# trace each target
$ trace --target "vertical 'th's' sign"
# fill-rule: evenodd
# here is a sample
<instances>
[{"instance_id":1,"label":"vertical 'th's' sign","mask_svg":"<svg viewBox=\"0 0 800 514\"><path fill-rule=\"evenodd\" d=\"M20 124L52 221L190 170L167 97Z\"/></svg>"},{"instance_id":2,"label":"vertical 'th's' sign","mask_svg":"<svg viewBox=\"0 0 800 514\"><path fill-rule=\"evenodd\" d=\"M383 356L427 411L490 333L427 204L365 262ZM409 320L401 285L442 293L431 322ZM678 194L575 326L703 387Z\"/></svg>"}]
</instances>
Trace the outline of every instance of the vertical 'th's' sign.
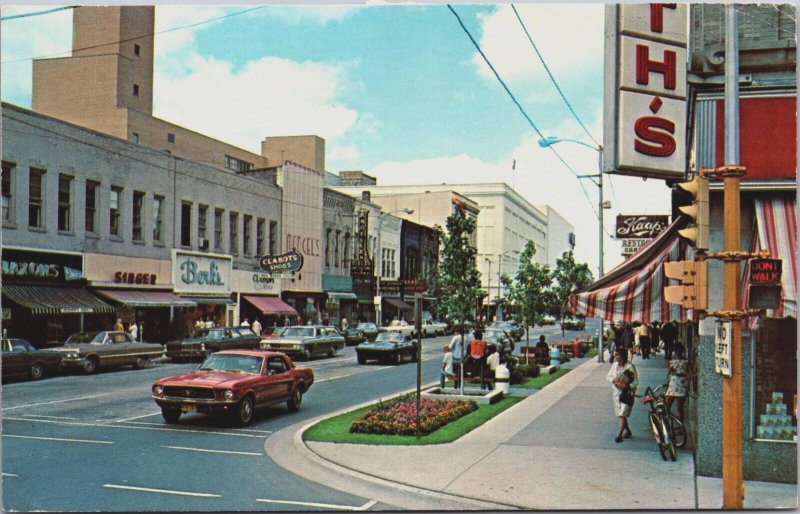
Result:
<instances>
[{"instance_id":1,"label":"vertical 'th's' sign","mask_svg":"<svg viewBox=\"0 0 800 514\"><path fill-rule=\"evenodd\" d=\"M605 120L615 125L605 127L605 170L622 174L668 179L683 177L686 164L686 104L687 74L686 55L688 6L684 4L618 4L606 6L606 66Z\"/></svg>"}]
</instances>

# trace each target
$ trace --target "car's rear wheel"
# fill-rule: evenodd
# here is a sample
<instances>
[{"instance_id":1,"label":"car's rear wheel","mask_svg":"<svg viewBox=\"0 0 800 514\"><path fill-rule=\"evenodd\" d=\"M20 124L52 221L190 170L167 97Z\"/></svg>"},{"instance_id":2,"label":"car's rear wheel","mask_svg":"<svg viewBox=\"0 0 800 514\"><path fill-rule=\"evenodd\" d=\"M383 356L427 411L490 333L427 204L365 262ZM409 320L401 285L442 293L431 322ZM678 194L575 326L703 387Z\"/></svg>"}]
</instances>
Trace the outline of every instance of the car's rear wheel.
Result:
<instances>
[{"instance_id":1,"label":"car's rear wheel","mask_svg":"<svg viewBox=\"0 0 800 514\"><path fill-rule=\"evenodd\" d=\"M251 396L245 396L239 404L234 413L234 421L240 425L245 425L249 424L253 417L254 411L254 404Z\"/></svg>"},{"instance_id":2,"label":"car's rear wheel","mask_svg":"<svg viewBox=\"0 0 800 514\"><path fill-rule=\"evenodd\" d=\"M137 358L133 366L137 369L144 369L149 361L147 358L144 357L141 357Z\"/></svg>"},{"instance_id":3,"label":"car's rear wheel","mask_svg":"<svg viewBox=\"0 0 800 514\"><path fill-rule=\"evenodd\" d=\"M362 365L366 364L367 360L365 356L361 355L357 355L357 360L358 364Z\"/></svg>"},{"instance_id":4,"label":"car's rear wheel","mask_svg":"<svg viewBox=\"0 0 800 514\"><path fill-rule=\"evenodd\" d=\"M417 349L413 349L411 353L411 361L413 362L417 362L418 360L418 353Z\"/></svg>"},{"instance_id":5,"label":"car's rear wheel","mask_svg":"<svg viewBox=\"0 0 800 514\"><path fill-rule=\"evenodd\" d=\"M309 349L308 348L304 348L302 352L302 360L306 360L304 361L310 360L311 356L311 353Z\"/></svg>"},{"instance_id":6,"label":"car's rear wheel","mask_svg":"<svg viewBox=\"0 0 800 514\"><path fill-rule=\"evenodd\" d=\"M303 392L302 394L301 386L298 385L292 393L287 403L288 410L292 412L295 412L299 410L301 405Z\"/></svg>"},{"instance_id":7,"label":"car's rear wheel","mask_svg":"<svg viewBox=\"0 0 800 514\"><path fill-rule=\"evenodd\" d=\"M162 410L162 415L165 421L170 424L175 424L179 421L181 414L181 410L177 409L162 407L161 412Z\"/></svg>"},{"instance_id":8,"label":"car's rear wheel","mask_svg":"<svg viewBox=\"0 0 800 514\"><path fill-rule=\"evenodd\" d=\"M41 379L44 375L44 368L42 364L38 362L31 365L30 376L31 380L37 380Z\"/></svg>"},{"instance_id":9,"label":"car's rear wheel","mask_svg":"<svg viewBox=\"0 0 800 514\"><path fill-rule=\"evenodd\" d=\"M402 360L402 354L398 351L392 358L392 362L397 365L401 364Z\"/></svg>"},{"instance_id":10,"label":"car's rear wheel","mask_svg":"<svg viewBox=\"0 0 800 514\"><path fill-rule=\"evenodd\" d=\"M330 347L327 353L327 356L331 358L335 356L336 352L336 348L334 347Z\"/></svg>"},{"instance_id":11,"label":"car's rear wheel","mask_svg":"<svg viewBox=\"0 0 800 514\"><path fill-rule=\"evenodd\" d=\"M84 358L82 365L82 369L84 374L89 375L93 374L97 369L97 360L93 357L88 356Z\"/></svg>"}]
</instances>

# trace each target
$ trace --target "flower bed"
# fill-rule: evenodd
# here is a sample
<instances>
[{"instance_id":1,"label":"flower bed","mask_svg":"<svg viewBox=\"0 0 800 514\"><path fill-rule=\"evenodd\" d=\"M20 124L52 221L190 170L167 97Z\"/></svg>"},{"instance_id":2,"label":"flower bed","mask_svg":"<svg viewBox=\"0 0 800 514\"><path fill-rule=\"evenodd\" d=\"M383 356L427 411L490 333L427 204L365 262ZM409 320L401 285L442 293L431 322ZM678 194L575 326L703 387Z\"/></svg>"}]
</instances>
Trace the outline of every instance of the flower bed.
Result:
<instances>
[{"instance_id":1,"label":"flower bed","mask_svg":"<svg viewBox=\"0 0 800 514\"><path fill-rule=\"evenodd\" d=\"M408 394L386 402L379 402L376 407L368 411L360 418L353 421L350 427L350 433L405 435L415 435L417 431L417 407L415 394ZM459 400L451 401L444 401L420 399L420 432L424 435L430 434L439 428L479 408L475 402Z\"/></svg>"}]
</instances>

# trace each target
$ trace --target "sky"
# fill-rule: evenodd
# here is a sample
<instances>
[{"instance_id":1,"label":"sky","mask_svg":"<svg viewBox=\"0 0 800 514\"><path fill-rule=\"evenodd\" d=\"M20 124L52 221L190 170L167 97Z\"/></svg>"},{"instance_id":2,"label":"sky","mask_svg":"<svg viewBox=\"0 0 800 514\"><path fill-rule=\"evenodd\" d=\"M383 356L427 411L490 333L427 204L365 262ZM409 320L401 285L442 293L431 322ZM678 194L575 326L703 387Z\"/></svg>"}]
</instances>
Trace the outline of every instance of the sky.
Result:
<instances>
[{"instance_id":1,"label":"sky","mask_svg":"<svg viewBox=\"0 0 800 514\"><path fill-rule=\"evenodd\" d=\"M587 263L596 275L598 259L598 186L575 176L598 173L598 151L566 140L554 146L568 164L561 163L551 150L538 147L539 134L577 140L594 147L603 140L603 4L517 4L520 22L509 4L453 4L454 10L530 120L524 116L474 46L458 19L445 4L391 5L376 3L368 5L157 5L156 10L154 116L258 153L263 137L316 134L326 139L326 171L361 170L377 178L379 184L426 184L504 181L534 205L547 204L576 227L576 260ZM0 29L0 98L28 109L31 105L31 59L70 55L72 11L68 9L46 14L4 20ZM620 243L612 238L617 214L669 214L670 192L662 180L606 175L603 194L612 207L605 210L605 272L622 261ZM3 17L52 9L56 6L4 6L0 12ZM524 31L526 30L577 117L570 112Z\"/></svg>"}]
</instances>

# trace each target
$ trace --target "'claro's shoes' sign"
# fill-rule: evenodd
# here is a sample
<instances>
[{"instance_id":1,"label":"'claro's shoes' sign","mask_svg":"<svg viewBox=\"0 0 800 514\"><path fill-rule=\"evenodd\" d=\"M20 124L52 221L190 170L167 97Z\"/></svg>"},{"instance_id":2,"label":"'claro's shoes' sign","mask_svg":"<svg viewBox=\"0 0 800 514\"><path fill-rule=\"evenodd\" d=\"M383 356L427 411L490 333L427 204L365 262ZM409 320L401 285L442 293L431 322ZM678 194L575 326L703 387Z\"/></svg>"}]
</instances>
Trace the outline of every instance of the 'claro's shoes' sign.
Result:
<instances>
[{"instance_id":1,"label":"'claro's shoes' sign","mask_svg":"<svg viewBox=\"0 0 800 514\"><path fill-rule=\"evenodd\" d=\"M227 295L231 294L232 270L232 257L177 250L173 250L172 269L173 288L176 293L182 293L206 295Z\"/></svg>"},{"instance_id":2,"label":"'claro's shoes' sign","mask_svg":"<svg viewBox=\"0 0 800 514\"><path fill-rule=\"evenodd\" d=\"M269 274L274 278L282 278L290 277L295 273L300 271L303 267L303 255L296 251L291 251L278 255L266 255L259 258L259 265L261 269Z\"/></svg>"}]
</instances>

